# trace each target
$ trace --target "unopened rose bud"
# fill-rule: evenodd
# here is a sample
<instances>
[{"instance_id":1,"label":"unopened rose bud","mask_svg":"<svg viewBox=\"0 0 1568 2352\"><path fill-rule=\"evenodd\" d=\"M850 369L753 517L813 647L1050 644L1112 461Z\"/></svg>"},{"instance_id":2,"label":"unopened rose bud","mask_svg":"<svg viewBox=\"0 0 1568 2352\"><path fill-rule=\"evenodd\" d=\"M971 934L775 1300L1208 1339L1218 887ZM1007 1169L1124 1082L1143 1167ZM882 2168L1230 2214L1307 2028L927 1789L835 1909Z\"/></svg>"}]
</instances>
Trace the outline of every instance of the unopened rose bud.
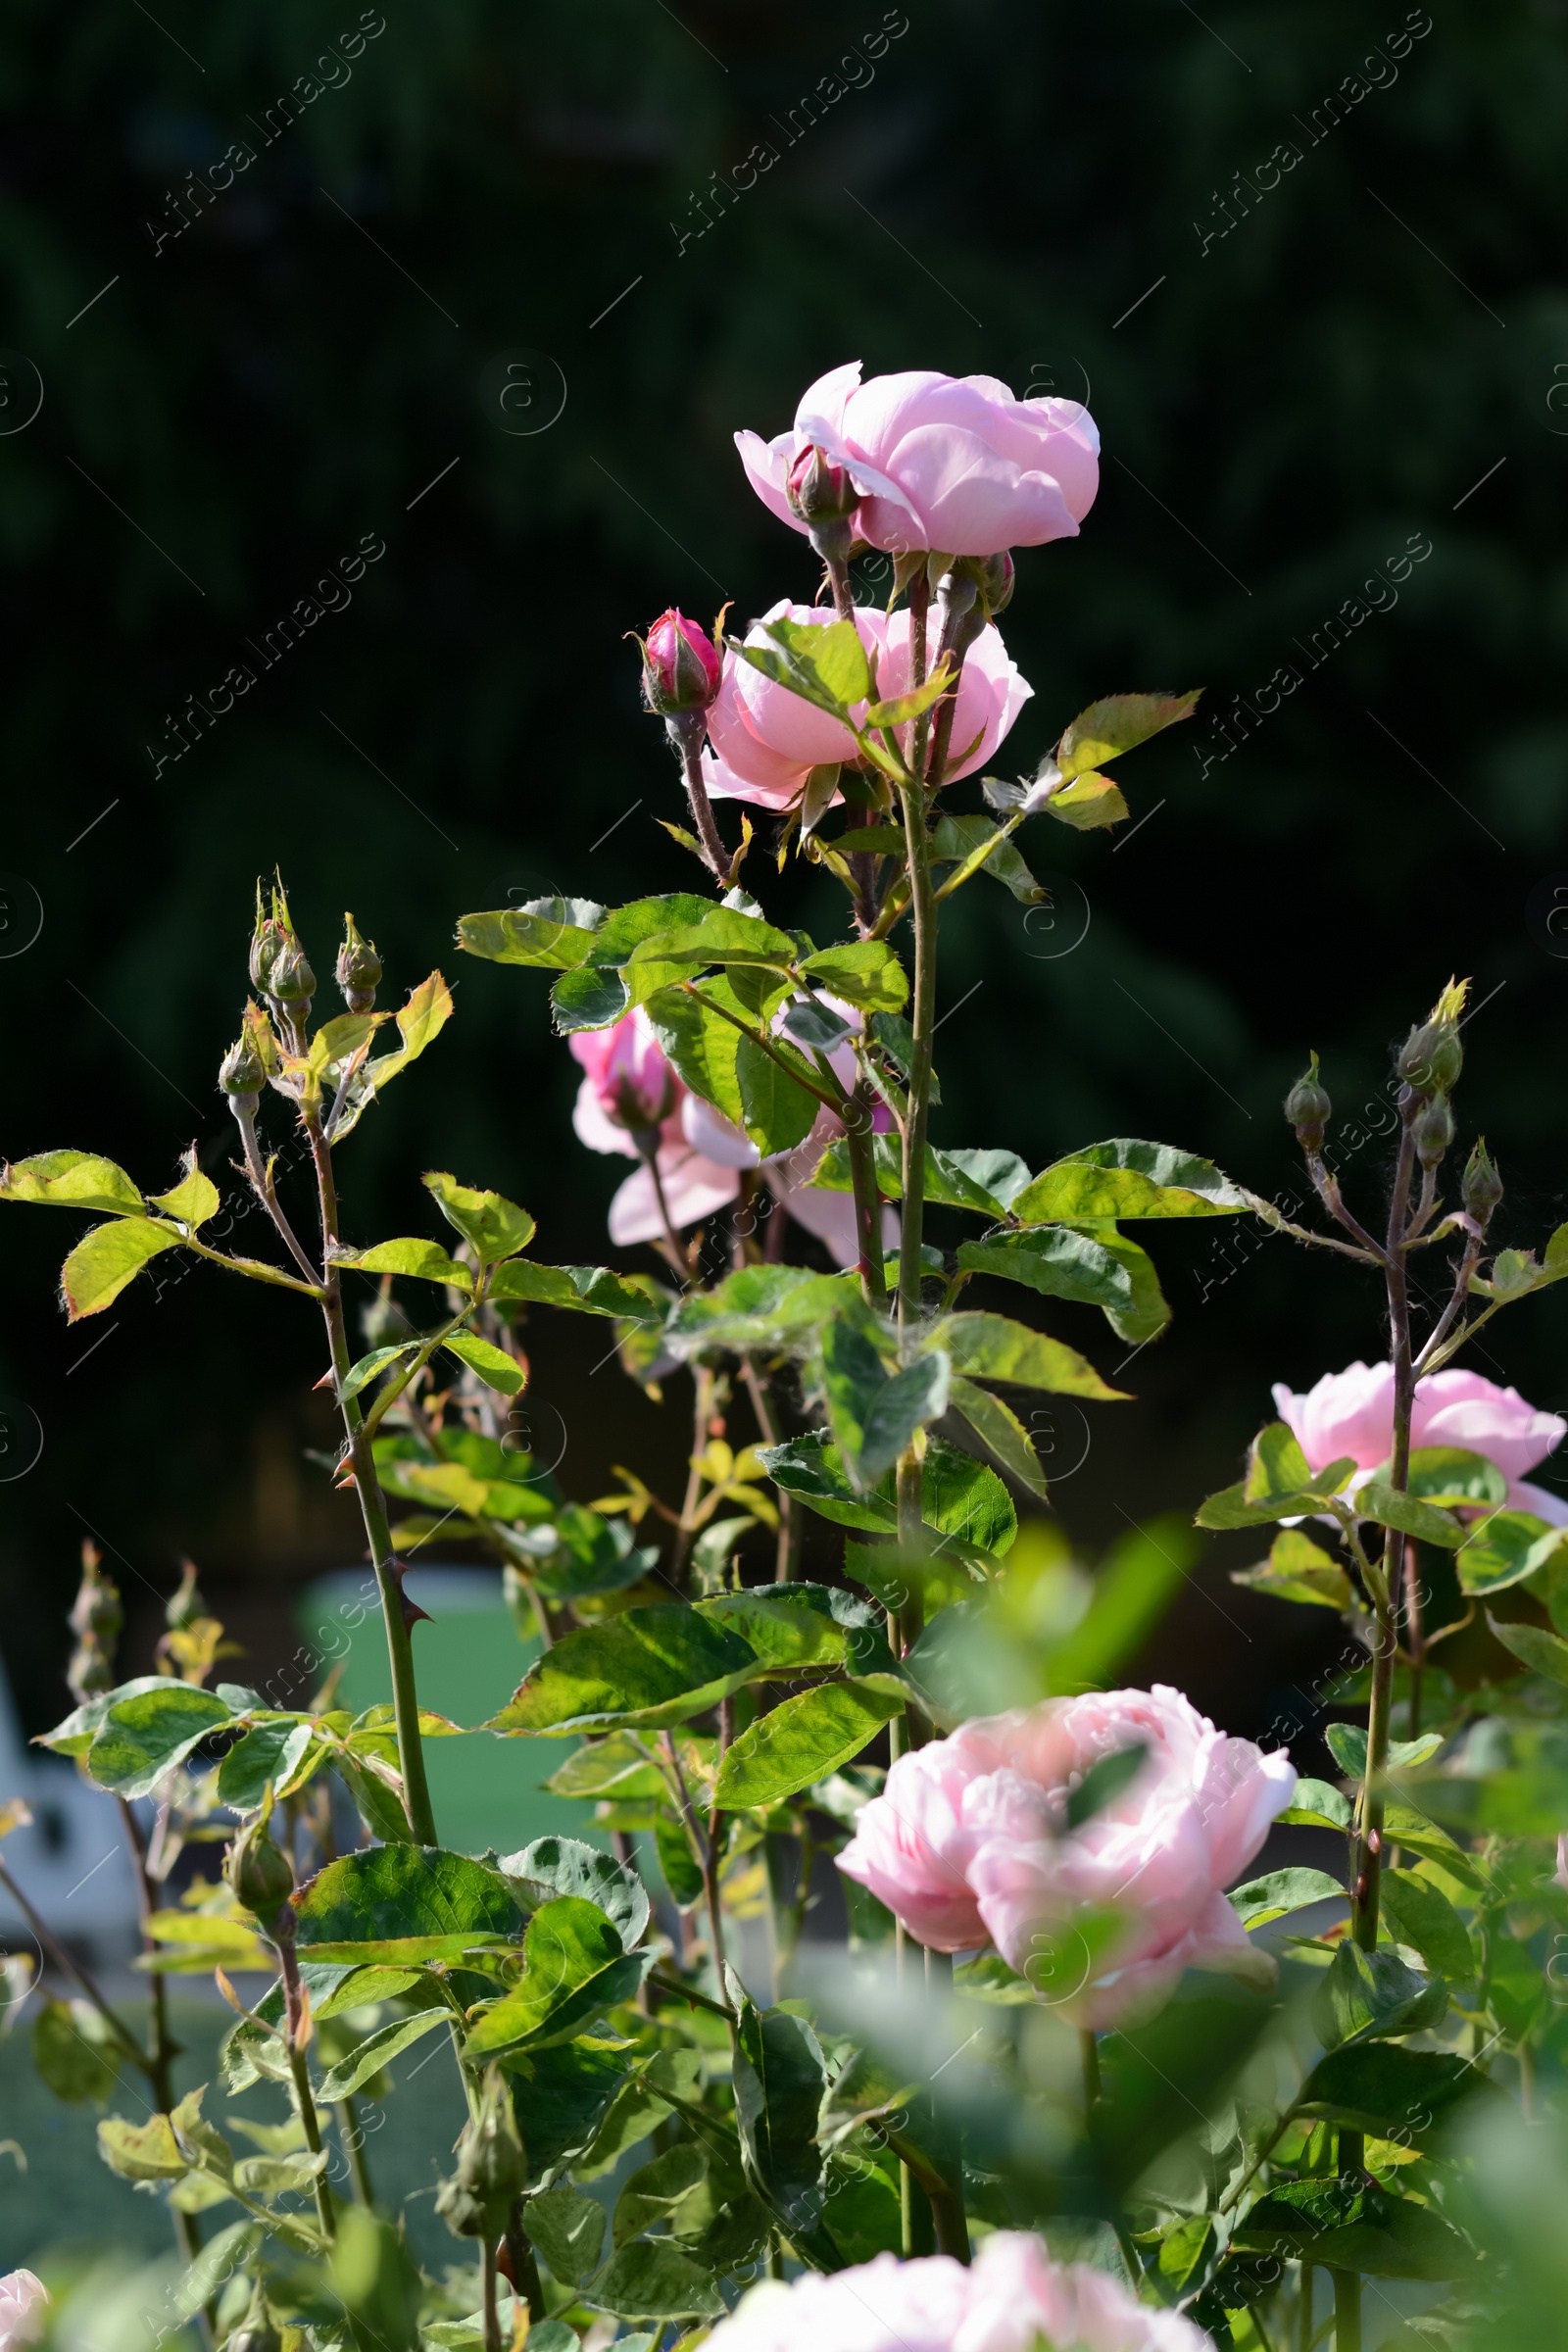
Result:
<instances>
[{"instance_id":1,"label":"unopened rose bud","mask_svg":"<svg viewBox=\"0 0 1568 2352\"><path fill-rule=\"evenodd\" d=\"M274 918L263 917L259 905L256 928L250 949L249 971L252 984L259 992L271 994L271 973L278 956L287 943L288 935L283 925Z\"/></svg>"},{"instance_id":2,"label":"unopened rose bud","mask_svg":"<svg viewBox=\"0 0 1568 2352\"><path fill-rule=\"evenodd\" d=\"M1450 1094L1460 1075L1464 1052L1454 1023L1434 1019L1414 1027L1396 1061L1399 1077L1422 1095Z\"/></svg>"},{"instance_id":3,"label":"unopened rose bud","mask_svg":"<svg viewBox=\"0 0 1568 2352\"><path fill-rule=\"evenodd\" d=\"M1295 1128L1298 1141L1306 1152L1315 1152L1321 1151L1325 1127L1332 1113L1332 1102L1318 1079L1319 1058L1315 1052L1310 1054L1308 1070L1290 1091L1284 1102L1285 1115Z\"/></svg>"},{"instance_id":4,"label":"unopened rose bud","mask_svg":"<svg viewBox=\"0 0 1568 2352\"><path fill-rule=\"evenodd\" d=\"M706 710L717 695L723 662L714 645L699 625L671 608L655 621L643 646L644 697L649 710L662 716Z\"/></svg>"},{"instance_id":5,"label":"unopened rose bud","mask_svg":"<svg viewBox=\"0 0 1568 2352\"><path fill-rule=\"evenodd\" d=\"M220 1066L219 1082L220 1088L229 1098L236 1116L255 1110L266 1082L266 1072L260 1055L249 1034L242 1036L228 1052Z\"/></svg>"},{"instance_id":6,"label":"unopened rose bud","mask_svg":"<svg viewBox=\"0 0 1568 2352\"><path fill-rule=\"evenodd\" d=\"M1446 1097L1441 1094L1432 1098L1417 1114L1411 1129L1417 1154L1423 1168L1435 1168L1441 1161L1452 1143L1455 1129L1452 1110Z\"/></svg>"},{"instance_id":7,"label":"unopened rose bud","mask_svg":"<svg viewBox=\"0 0 1568 2352\"><path fill-rule=\"evenodd\" d=\"M184 1631L207 1613L207 1604L198 1588L196 1565L186 1557L181 1563L181 1577L179 1585L166 1605L166 1625L170 1631Z\"/></svg>"},{"instance_id":8,"label":"unopened rose bud","mask_svg":"<svg viewBox=\"0 0 1568 2352\"><path fill-rule=\"evenodd\" d=\"M829 458L826 452L814 444L804 449L794 460L786 476L786 498L793 513L809 525L847 519L860 501L847 467Z\"/></svg>"},{"instance_id":9,"label":"unopened rose bud","mask_svg":"<svg viewBox=\"0 0 1568 2352\"><path fill-rule=\"evenodd\" d=\"M335 968L335 978L351 1013L367 1013L373 1008L375 992L382 975L382 965L374 946L361 937L351 913L345 913L345 936L338 952Z\"/></svg>"},{"instance_id":10,"label":"unopened rose bud","mask_svg":"<svg viewBox=\"0 0 1568 2352\"><path fill-rule=\"evenodd\" d=\"M302 1022L306 1018L317 988L317 979L304 949L297 938L290 934L285 940L272 960L266 990L275 1005L286 1007Z\"/></svg>"},{"instance_id":11,"label":"unopened rose bud","mask_svg":"<svg viewBox=\"0 0 1568 2352\"><path fill-rule=\"evenodd\" d=\"M456 2174L440 2183L435 2192L435 2207L455 2235L498 2237L526 2180L526 2160L514 2118L510 2091L498 2070L491 2067L484 2077L477 2108L458 2139Z\"/></svg>"},{"instance_id":12,"label":"unopened rose bud","mask_svg":"<svg viewBox=\"0 0 1568 2352\"><path fill-rule=\"evenodd\" d=\"M1465 1209L1481 1225L1485 1225L1500 1201L1504 1190L1498 1170L1488 1152L1483 1139L1478 1139L1468 1158L1462 1181L1462 1197Z\"/></svg>"},{"instance_id":13,"label":"unopened rose bud","mask_svg":"<svg viewBox=\"0 0 1568 2352\"><path fill-rule=\"evenodd\" d=\"M294 1874L287 1856L270 1837L266 1810L237 1835L224 1853L223 1875L239 1903L256 1917L265 1933L276 1940L278 1929L286 1925L283 1916L294 1888Z\"/></svg>"},{"instance_id":14,"label":"unopened rose bud","mask_svg":"<svg viewBox=\"0 0 1568 2352\"><path fill-rule=\"evenodd\" d=\"M954 574L968 578L974 583L985 619L994 620L1005 610L1012 600L1015 584L1015 567L1009 553L1004 550L986 557L969 557L961 559L954 565Z\"/></svg>"},{"instance_id":15,"label":"unopened rose bud","mask_svg":"<svg viewBox=\"0 0 1568 2352\"><path fill-rule=\"evenodd\" d=\"M68 1685L78 1705L114 1688L114 1656L123 1618L119 1591L114 1581L100 1570L100 1553L90 1540L82 1544L82 1577L69 1621L77 1640L67 1673Z\"/></svg>"}]
</instances>

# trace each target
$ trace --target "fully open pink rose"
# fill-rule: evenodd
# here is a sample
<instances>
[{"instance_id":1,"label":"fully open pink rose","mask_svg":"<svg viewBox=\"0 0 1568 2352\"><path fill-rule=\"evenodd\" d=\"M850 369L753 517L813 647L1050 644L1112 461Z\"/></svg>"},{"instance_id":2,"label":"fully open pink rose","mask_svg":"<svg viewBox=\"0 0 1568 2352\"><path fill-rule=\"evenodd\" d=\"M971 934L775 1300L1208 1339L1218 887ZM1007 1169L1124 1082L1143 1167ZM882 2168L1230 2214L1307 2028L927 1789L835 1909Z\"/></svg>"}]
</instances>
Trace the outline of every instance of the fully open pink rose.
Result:
<instances>
[{"instance_id":1,"label":"fully open pink rose","mask_svg":"<svg viewBox=\"0 0 1568 2352\"><path fill-rule=\"evenodd\" d=\"M1260 1982L1272 1981L1273 1961L1250 1940L1224 1895L1262 1845L1270 1823L1289 1801L1298 1776L1287 1758L1221 1734L1174 1689L1095 1693L967 1723L953 1735L898 1760L881 1794L862 1809L838 1866L876 1893L917 1939L943 1951L975 1948L989 1937L1014 1967L1085 2024L1101 2027L1158 2006L1187 1966L1219 1969ZM1120 1795L1077 1830L1066 1829L1066 1799L1098 1761L1137 1743L1148 1749L1144 1764ZM1068 1982L1074 1919L1084 1908L1118 1910L1124 1931L1092 1981Z\"/></svg>"},{"instance_id":2,"label":"fully open pink rose","mask_svg":"<svg viewBox=\"0 0 1568 2352\"><path fill-rule=\"evenodd\" d=\"M1525 1480L1525 1474L1558 1446L1568 1429L1568 1420L1533 1408L1514 1389L1503 1389L1473 1371L1450 1368L1420 1381L1415 1392L1411 1429L1412 1447L1450 1446L1477 1452L1492 1460L1510 1481L1508 1503L1557 1524L1568 1524L1568 1500ZM1313 1471L1346 1456L1353 1457L1360 1472L1372 1471L1388 1460L1393 1448L1393 1365L1356 1362L1340 1373L1325 1375L1311 1390L1298 1395L1277 1383L1273 1393L1277 1411L1295 1433Z\"/></svg>"},{"instance_id":3,"label":"fully open pink rose","mask_svg":"<svg viewBox=\"0 0 1568 2352\"><path fill-rule=\"evenodd\" d=\"M833 369L810 386L800 402L793 429L765 442L749 430L735 436L752 486L775 514L799 531L808 526L791 508L787 487L794 461L814 445L832 465L843 466L860 497L854 527L871 545L897 553L925 547L956 556L982 556L1075 535L1099 489L1099 434L1086 411L1073 402L1052 398L1017 401L1006 385L989 375L955 378L925 369L873 378L862 385L858 361Z\"/></svg>"},{"instance_id":4,"label":"fully open pink rose","mask_svg":"<svg viewBox=\"0 0 1568 2352\"><path fill-rule=\"evenodd\" d=\"M20 2352L20 2348L36 2343L42 2336L47 2321L49 2298L41 2280L29 2270L20 2269L0 2277L0 2352Z\"/></svg>"},{"instance_id":5,"label":"fully open pink rose","mask_svg":"<svg viewBox=\"0 0 1568 2352\"><path fill-rule=\"evenodd\" d=\"M799 799L812 766L857 760L860 754L853 736L837 719L730 653L717 695L707 715L710 751L703 759L710 799L737 799L782 810ZM946 781L955 781L989 761L1033 691L1009 660L997 627L988 624L968 653L961 672ZM857 625L884 699L906 691L909 683L909 616L904 610L890 617L873 609L857 609ZM748 632L747 643L770 646L764 623L784 618L829 627L836 617L830 611L781 601Z\"/></svg>"},{"instance_id":6,"label":"fully open pink rose","mask_svg":"<svg viewBox=\"0 0 1568 2352\"><path fill-rule=\"evenodd\" d=\"M1209 2338L1180 2314L1143 2307L1120 2281L1088 2266L1055 2263L1039 2237L1001 2230L984 2238L969 2269L942 2254L901 2263L890 2253L833 2275L803 2274L790 2282L767 2279L751 2288L709 2339L717 2352L1035 2352L1042 2344L1056 2352L1210 2352Z\"/></svg>"}]
</instances>

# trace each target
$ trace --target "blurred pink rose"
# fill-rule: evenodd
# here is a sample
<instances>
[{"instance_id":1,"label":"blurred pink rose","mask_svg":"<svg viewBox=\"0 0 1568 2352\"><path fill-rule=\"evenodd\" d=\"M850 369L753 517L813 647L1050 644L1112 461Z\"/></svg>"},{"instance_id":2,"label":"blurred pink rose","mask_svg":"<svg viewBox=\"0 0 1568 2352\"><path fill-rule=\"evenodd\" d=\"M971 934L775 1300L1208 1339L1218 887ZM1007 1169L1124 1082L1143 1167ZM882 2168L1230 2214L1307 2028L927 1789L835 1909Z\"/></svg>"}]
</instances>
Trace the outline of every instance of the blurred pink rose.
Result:
<instances>
[{"instance_id":1,"label":"blurred pink rose","mask_svg":"<svg viewBox=\"0 0 1568 2352\"><path fill-rule=\"evenodd\" d=\"M988 375L955 378L922 369L861 381L858 361L827 372L803 395L793 429L765 442L748 430L735 437L750 482L772 512L798 531L808 527L789 503L788 482L797 458L814 445L829 464L843 466L860 498L854 524L861 538L884 551L934 549L955 556L980 556L1075 535L1099 489L1099 435L1091 417L1077 403L1053 398L1017 401L1006 385Z\"/></svg>"},{"instance_id":2,"label":"blurred pink rose","mask_svg":"<svg viewBox=\"0 0 1568 2352\"><path fill-rule=\"evenodd\" d=\"M842 1125L825 1107L801 1145L764 1162L743 1132L685 1088L663 1054L646 1010L639 1006L610 1029L572 1034L569 1049L586 1071L572 1114L578 1140L594 1151L643 1158L632 1130L659 1134L656 1164L670 1222L677 1231L712 1215L740 1195L740 1170L761 1167L769 1192L804 1229L822 1241L842 1268L856 1264L858 1254L851 1197L812 1189L808 1181ZM663 1239L665 1226L652 1173L645 1161L616 1190L609 1215L610 1238L620 1248ZM842 1084L851 1085L855 1075L853 1049L845 1042L828 1056ZM900 1232L896 1211L884 1209L884 1242L896 1249ZM824 1000L858 1027L859 1015L833 999ZM879 1108L874 1123L883 1132L890 1120Z\"/></svg>"},{"instance_id":3,"label":"blurred pink rose","mask_svg":"<svg viewBox=\"0 0 1568 2352\"><path fill-rule=\"evenodd\" d=\"M20 2347L33 2344L41 2338L47 2323L49 2297L40 2279L28 2270L20 2269L0 2277L0 2352L20 2352Z\"/></svg>"},{"instance_id":4,"label":"blurred pink rose","mask_svg":"<svg viewBox=\"0 0 1568 2352\"><path fill-rule=\"evenodd\" d=\"M1061 2005L1082 2023L1099 2028L1158 2006L1187 1966L1220 1969L1261 1982L1272 1981L1273 1961L1249 1938L1223 1893L1260 1850L1270 1823L1289 1801L1298 1776L1287 1758L1221 1734L1176 1690L1156 1685L1152 1691L1094 1692L962 1725L953 1736L903 1757L891 1768L883 1794L863 1807L838 1866L875 1892L916 1938L940 1950L975 1948L989 1936L1014 1969L1037 1980L1045 1953L1053 1986L1060 1985L1076 1914L1084 1906L1121 1911L1126 1926L1093 1983L1066 1989ZM1066 1797L1098 1761L1141 1742L1149 1752L1134 1779L1110 1804L1075 1831L1065 1829Z\"/></svg>"},{"instance_id":5,"label":"blurred pink rose","mask_svg":"<svg viewBox=\"0 0 1568 2352\"><path fill-rule=\"evenodd\" d=\"M1568 1832L1559 1834L1556 1843L1556 1867L1553 1875L1554 1883L1565 1889L1568 1889Z\"/></svg>"},{"instance_id":6,"label":"blurred pink rose","mask_svg":"<svg viewBox=\"0 0 1568 2352\"><path fill-rule=\"evenodd\" d=\"M1208 2337L1179 2314L1144 2307L1121 2282L1085 2265L1056 2264L1039 2237L1001 2230L984 2238L969 2269L942 2254L900 2263L890 2252L833 2275L803 2274L790 2282L768 2279L751 2288L708 2339L715 2352L1034 2352L1043 2344L1072 2352L1212 2352Z\"/></svg>"},{"instance_id":7,"label":"blurred pink rose","mask_svg":"<svg viewBox=\"0 0 1568 2352\"><path fill-rule=\"evenodd\" d=\"M1477 1452L1495 1463L1510 1482L1508 1504L1558 1524L1568 1524L1568 1500L1524 1480L1524 1474L1556 1448L1568 1431L1568 1420L1535 1409L1513 1389L1504 1389L1469 1370L1447 1369L1417 1383L1410 1430L1412 1447L1450 1446ZM1370 1366L1358 1361L1340 1373L1325 1375L1310 1391L1298 1395L1277 1383L1273 1393L1277 1411L1295 1433L1313 1471L1351 1455L1362 1473L1386 1463L1393 1446L1393 1367L1388 1362Z\"/></svg>"},{"instance_id":8,"label":"blurred pink rose","mask_svg":"<svg viewBox=\"0 0 1568 2352\"><path fill-rule=\"evenodd\" d=\"M710 799L737 799L782 810L798 799L813 766L855 760L860 756L853 735L839 721L734 655L728 653L718 693L707 715L710 751L703 760ZM997 627L988 624L968 653L960 679L947 782L966 775L991 759L1033 691L1008 658ZM874 609L857 609L857 625L872 663L883 698L906 691L909 680L909 615L902 610L890 618ZM833 612L781 600L748 632L747 643L769 645L764 624L782 618L829 626Z\"/></svg>"},{"instance_id":9,"label":"blurred pink rose","mask_svg":"<svg viewBox=\"0 0 1568 2352\"><path fill-rule=\"evenodd\" d=\"M660 714L706 708L717 690L721 658L713 643L699 625L671 607L653 623L643 647L644 692L649 709Z\"/></svg>"}]
</instances>

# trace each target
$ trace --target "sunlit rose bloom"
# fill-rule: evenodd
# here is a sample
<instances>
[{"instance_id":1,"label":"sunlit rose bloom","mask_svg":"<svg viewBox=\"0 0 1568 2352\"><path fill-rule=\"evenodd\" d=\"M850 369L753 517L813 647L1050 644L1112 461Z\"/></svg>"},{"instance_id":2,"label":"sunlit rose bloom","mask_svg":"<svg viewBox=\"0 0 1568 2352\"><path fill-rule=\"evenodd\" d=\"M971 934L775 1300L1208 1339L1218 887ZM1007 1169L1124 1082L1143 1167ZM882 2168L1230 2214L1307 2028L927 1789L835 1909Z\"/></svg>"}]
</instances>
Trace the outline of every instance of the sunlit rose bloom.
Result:
<instances>
[{"instance_id":1,"label":"sunlit rose bloom","mask_svg":"<svg viewBox=\"0 0 1568 2352\"><path fill-rule=\"evenodd\" d=\"M47 2325L49 2297L40 2279L29 2270L20 2269L0 2277L0 2352L16 2352L40 2340Z\"/></svg>"},{"instance_id":2,"label":"sunlit rose bloom","mask_svg":"<svg viewBox=\"0 0 1568 2352\"><path fill-rule=\"evenodd\" d=\"M709 2339L713 2352L1038 2352L1042 2344L1054 2352L1212 2352L1209 2337L1179 2314L1143 2306L1119 2280L1083 2265L1054 2263L1041 2239L1024 2232L997 2231L983 2239L970 2268L941 2254L901 2263L890 2253L828 2276L805 2272L790 2282L767 2279L751 2288Z\"/></svg>"},{"instance_id":3,"label":"sunlit rose bloom","mask_svg":"<svg viewBox=\"0 0 1568 2352\"><path fill-rule=\"evenodd\" d=\"M1411 1422L1411 1448L1446 1446L1477 1452L1494 1463L1509 1481L1508 1504L1559 1525L1568 1524L1568 1501L1524 1477L1561 1444L1568 1420L1534 1408L1512 1388L1504 1389L1470 1370L1449 1368L1417 1383ZM1385 1464L1393 1449L1394 1376L1392 1364L1356 1362L1339 1373L1325 1375L1308 1391L1298 1395L1279 1383L1272 1392L1279 1416L1291 1427L1314 1472L1343 1457L1352 1457L1362 1473Z\"/></svg>"},{"instance_id":4,"label":"sunlit rose bloom","mask_svg":"<svg viewBox=\"0 0 1568 2352\"><path fill-rule=\"evenodd\" d=\"M918 1940L940 1950L972 1949L991 1939L1013 1967L1080 2023L1102 2028L1159 2007L1187 1967L1226 1971L1256 1983L1273 1982L1274 1962L1246 1933L1224 1893L1258 1853L1273 1819L1289 1803L1298 1776L1287 1758L1219 1733L1179 1691L1157 1685L1150 1691L1093 1692L969 1723L895 1762L880 1795L862 1808L838 1867L869 1888ZM1143 1765L1116 1797L1074 1831L1066 1826L1066 1798L1099 1761L1136 1744L1147 1750ZM1122 1933L1090 1974L1087 1944L1080 1976L1072 1963L1075 1919L1085 1911L1116 1911Z\"/></svg>"},{"instance_id":5,"label":"sunlit rose bloom","mask_svg":"<svg viewBox=\"0 0 1568 2352\"><path fill-rule=\"evenodd\" d=\"M860 380L860 362L831 369L803 394L793 428L768 442L746 430L735 437L751 484L771 512L797 531L808 527L790 506L787 483L799 454L815 445L832 465L843 466L860 497L853 527L871 545L894 552L925 548L956 556L982 556L1075 535L1098 491L1100 439L1096 425L1080 404L1057 398L1016 400L1007 385L991 376L952 377L924 369Z\"/></svg>"}]
</instances>

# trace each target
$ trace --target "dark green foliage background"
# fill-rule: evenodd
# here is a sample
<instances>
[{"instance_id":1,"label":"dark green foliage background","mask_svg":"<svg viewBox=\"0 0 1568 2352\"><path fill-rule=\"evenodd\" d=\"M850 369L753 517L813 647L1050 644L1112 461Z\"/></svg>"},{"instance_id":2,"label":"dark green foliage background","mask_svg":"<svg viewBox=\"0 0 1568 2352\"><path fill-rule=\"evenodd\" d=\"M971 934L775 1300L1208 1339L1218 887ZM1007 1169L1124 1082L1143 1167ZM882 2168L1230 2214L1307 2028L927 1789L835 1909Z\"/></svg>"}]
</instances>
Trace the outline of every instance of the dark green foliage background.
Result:
<instances>
[{"instance_id":1,"label":"dark green foliage background","mask_svg":"<svg viewBox=\"0 0 1568 2352\"><path fill-rule=\"evenodd\" d=\"M170 0L158 12L16 0L0 32L0 339L42 370L43 413L0 445L6 630L0 866L41 894L43 935L0 971L0 1150L92 1145L160 1187L192 1135L215 1174L233 1149L213 1077L237 1021L253 876L279 861L323 975L345 905L381 944L396 1000L439 958L459 985L457 1021L345 1152L348 1230L359 1240L431 1227L417 1169L438 1164L527 1200L551 1259L596 1258L618 1167L570 1137L575 1069L547 1027L544 980L456 956L454 916L554 887L614 901L694 878L652 815L677 813L673 767L638 704L632 630L672 601L704 616L813 593L812 560L745 488L730 432L781 429L806 382L837 362L986 371L1089 398L1106 445L1102 494L1080 541L1023 555L1006 640L1037 692L1008 748L1027 764L1100 692L1206 683L1210 709L1251 692L1413 532L1434 544L1399 594L1223 763L1207 723L1178 731L1120 770L1142 831L1105 840L1036 824L1032 854L1058 885L1054 933L982 881L947 924L940 1141L1050 1153L1117 1131L1168 1137L1266 1191L1300 1183L1277 1102L1312 1044L1347 1110L1380 1085L1389 1048L1453 970L1476 976L1460 1133L1483 1126L1508 1177L1506 1239L1534 1243L1559 1219L1565 965L1526 922L1532 890L1567 862L1568 727L1561 714L1568 432L1561 170L1568 51L1552 0L1435 0L1432 31L1316 145L1301 123L1404 19L1396 4L1188 8L1148 0L1082 9L916 0L866 88L852 89L701 237L691 193L739 163L881 18L862 7L387 1L385 31L231 189L157 255L147 225L356 21L351 7ZM303 1306L207 1275L127 1294L103 1324L69 1333L49 1298L74 1220L7 1212L0 1265L0 1385L43 1422L42 1461L0 1493L0 1639L31 1729L55 1714L76 1542L90 1522L142 1612L189 1547L259 1655L275 1642L290 1583L360 1548L354 1509L300 1455L322 1439L318 1333ZM1151 1229L1178 1321L1128 1373L1141 1401L1093 1416L1094 1446L1058 1501L1092 1545L1226 1479L1278 1376L1298 1385L1381 1345L1371 1287L1219 1227ZM686 1439L598 1359L601 1333L538 1324L536 1393L564 1416L568 1490L592 1496L623 1459L675 1487ZM1209 1565L1164 1637L1158 1665L1241 1731L1280 1706L1289 1614L1232 1592ZM153 773L167 714L209 686L366 531L386 556L184 759ZM520 347L554 357L568 386L561 420L531 439L505 436L480 402L487 363ZM1568 1402L1555 1294L1472 1357L1547 1408ZM1286 138L1303 161L1205 252L1218 195ZM833 936L832 895L792 867L777 905ZM1049 1318L1110 1372L1123 1353L1081 1309ZM1347 1156L1370 1211L1384 1183L1372 1147Z\"/></svg>"}]
</instances>

